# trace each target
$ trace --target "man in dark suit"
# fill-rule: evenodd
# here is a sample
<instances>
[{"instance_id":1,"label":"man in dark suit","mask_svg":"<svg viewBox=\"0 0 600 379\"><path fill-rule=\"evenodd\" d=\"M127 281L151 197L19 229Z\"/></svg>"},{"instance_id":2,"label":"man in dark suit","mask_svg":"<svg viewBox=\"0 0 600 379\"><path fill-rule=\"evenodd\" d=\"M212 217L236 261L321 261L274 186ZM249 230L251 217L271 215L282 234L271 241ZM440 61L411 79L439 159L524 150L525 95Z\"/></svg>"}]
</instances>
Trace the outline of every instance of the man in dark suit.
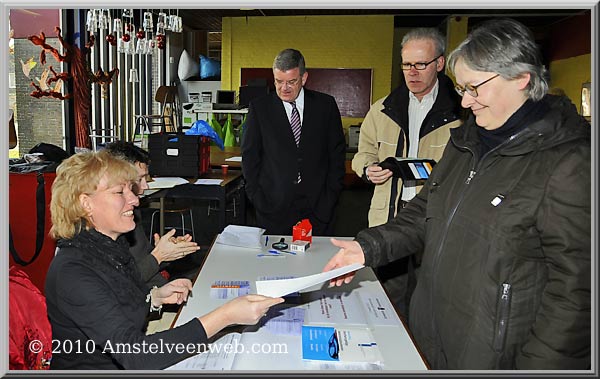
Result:
<instances>
[{"instance_id":1,"label":"man in dark suit","mask_svg":"<svg viewBox=\"0 0 600 379\"><path fill-rule=\"evenodd\" d=\"M345 170L345 141L339 110L333 96L302 88L308 77L303 56L298 50L287 49L280 52L274 60L273 69L276 92L251 102L242 141L242 168L248 197L255 207L258 226L265 228L268 234L291 235L293 224L307 217L313 226L313 235L333 235L333 213L342 187Z\"/></svg>"}]
</instances>

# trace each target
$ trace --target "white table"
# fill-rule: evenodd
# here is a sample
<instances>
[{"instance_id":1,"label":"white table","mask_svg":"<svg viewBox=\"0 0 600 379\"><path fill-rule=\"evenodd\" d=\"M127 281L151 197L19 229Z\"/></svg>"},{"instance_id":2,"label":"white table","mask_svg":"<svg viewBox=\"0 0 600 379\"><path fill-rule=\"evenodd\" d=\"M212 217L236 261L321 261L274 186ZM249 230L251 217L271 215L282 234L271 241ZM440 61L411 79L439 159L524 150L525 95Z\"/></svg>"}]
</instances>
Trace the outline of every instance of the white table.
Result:
<instances>
[{"instance_id":1,"label":"white table","mask_svg":"<svg viewBox=\"0 0 600 379\"><path fill-rule=\"evenodd\" d=\"M293 275L297 277L319 273L330 258L337 252L337 248L331 244L328 237L313 237L313 242L307 252L295 255L286 255L286 258L259 258L256 254L268 252L271 243L279 240L280 236L269 236L268 248L263 246L262 250L228 246L214 243L194 284L192 295L176 319L175 325L181 325L196 317L204 314L228 301L211 298L209 289L213 283L220 280L246 280L250 282L251 294L256 292L255 282L259 277L270 276ZM301 355L301 336L274 336L264 327L252 327L244 331L252 341L275 341L288 344L289 348L288 354L266 354L247 352L236 355L233 370L303 370L307 369ZM427 368L403 324L399 322L394 325L367 325L371 331L383 356L383 370L408 371L426 370ZM353 291L375 293L386 301L395 319L397 315L371 268L365 267L357 272L356 278L349 284L333 290L349 293ZM302 291L302 298L306 297L308 291L321 289L315 287ZM286 235L286 242L291 241L290 237ZM327 283L321 286L325 291Z\"/></svg>"}]
</instances>

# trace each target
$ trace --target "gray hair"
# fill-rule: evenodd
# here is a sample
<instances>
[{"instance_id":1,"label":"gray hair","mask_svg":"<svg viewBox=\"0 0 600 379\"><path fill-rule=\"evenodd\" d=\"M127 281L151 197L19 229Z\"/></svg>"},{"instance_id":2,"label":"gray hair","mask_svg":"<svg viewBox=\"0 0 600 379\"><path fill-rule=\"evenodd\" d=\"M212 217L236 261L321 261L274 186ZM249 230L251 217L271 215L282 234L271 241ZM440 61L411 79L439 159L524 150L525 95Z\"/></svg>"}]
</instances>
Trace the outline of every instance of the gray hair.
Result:
<instances>
[{"instance_id":1,"label":"gray hair","mask_svg":"<svg viewBox=\"0 0 600 379\"><path fill-rule=\"evenodd\" d=\"M416 28L410 30L403 38L401 43L402 49L406 43L413 40L430 40L434 42L437 57L444 54L445 50L445 37L441 34L439 30L434 28Z\"/></svg>"},{"instance_id":2,"label":"gray hair","mask_svg":"<svg viewBox=\"0 0 600 379\"><path fill-rule=\"evenodd\" d=\"M530 80L525 92L528 97L535 101L539 100L545 96L548 91L548 71L543 65L541 55L530 30L520 23L510 19L497 19L484 22L469 34L465 40L449 55L448 66L453 75L456 63L460 58L470 69L478 71L495 72L507 80L519 78L525 73L530 73Z\"/></svg>"},{"instance_id":3,"label":"gray hair","mask_svg":"<svg viewBox=\"0 0 600 379\"><path fill-rule=\"evenodd\" d=\"M287 71L295 68L299 68L300 75L302 75L306 72L305 61L303 56L301 52L295 49L290 48L282 51L278 54L274 60L273 65L273 70L277 69L281 71Z\"/></svg>"}]
</instances>

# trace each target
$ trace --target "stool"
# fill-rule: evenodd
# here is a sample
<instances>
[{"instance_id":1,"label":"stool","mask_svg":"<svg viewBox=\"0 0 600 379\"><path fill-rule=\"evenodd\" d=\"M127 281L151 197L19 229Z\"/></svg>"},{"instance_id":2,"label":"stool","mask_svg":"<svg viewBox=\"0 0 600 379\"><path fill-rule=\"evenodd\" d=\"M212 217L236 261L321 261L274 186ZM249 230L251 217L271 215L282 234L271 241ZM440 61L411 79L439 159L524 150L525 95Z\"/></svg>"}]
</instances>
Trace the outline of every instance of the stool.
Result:
<instances>
[{"instance_id":1,"label":"stool","mask_svg":"<svg viewBox=\"0 0 600 379\"><path fill-rule=\"evenodd\" d=\"M232 208L227 208L226 206L226 212L231 211L233 211L233 218L237 217L236 204L236 200L235 196L232 200ZM212 201L212 199L209 203L207 211L207 215L210 216L210 214L211 210L216 211L220 210L219 209L218 205L213 206L212 204L217 203L217 201Z\"/></svg>"},{"instance_id":2,"label":"stool","mask_svg":"<svg viewBox=\"0 0 600 379\"><path fill-rule=\"evenodd\" d=\"M180 214L181 220L181 229L184 235L186 231L185 220L184 216L187 211L190 219L190 228L193 240L195 241L195 234L193 222L193 213L191 207L185 207L187 208L171 209L164 209L165 216L168 214L172 214L176 213ZM150 233L149 237L150 243L154 243L153 239L154 225L155 216L160 214L160 210L155 210L152 214L151 218ZM165 226L165 230L175 228L172 226Z\"/></svg>"}]
</instances>

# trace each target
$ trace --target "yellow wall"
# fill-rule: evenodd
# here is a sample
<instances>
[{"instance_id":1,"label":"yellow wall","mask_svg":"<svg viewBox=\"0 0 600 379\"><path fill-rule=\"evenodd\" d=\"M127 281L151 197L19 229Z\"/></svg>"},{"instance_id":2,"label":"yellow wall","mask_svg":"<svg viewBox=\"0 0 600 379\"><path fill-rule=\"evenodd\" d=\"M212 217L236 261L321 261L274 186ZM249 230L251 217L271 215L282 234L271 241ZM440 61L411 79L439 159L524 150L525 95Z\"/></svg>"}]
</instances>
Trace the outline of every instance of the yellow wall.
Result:
<instances>
[{"instance_id":1,"label":"yellow wall","mask_svg":"<svg viewBox=\"0 0 600 379\"><path fill-rule=\"evenodd\" d=\"M222 65L221 84L224 89L238 89L240 85L241 67L267 68L272 67L273 60L278 52L286 48L296 48L303 53L308 68L373 68L372 101L389 94L391 87L392 57L394 30L394 17L389 15L378 16L300 16L278 17L231 17L223 18L222 27ZM343 118L344 127L358 123L362 118Z\"/></svg>"},{"instance_id":2,"label":"yellow wall","mask_svg":"<svg viewBox=\"0 0 600 379\"><path fill-rule=\"evenodd\" d=\"M591 54L586 54L578 56L551 62L549 68L551 80L551 87L557 87L563 89L565 93L577 107L580 112L581 100L581 92L582 84L586 82L591 82Z\"/></svg>"}]
</instances>

